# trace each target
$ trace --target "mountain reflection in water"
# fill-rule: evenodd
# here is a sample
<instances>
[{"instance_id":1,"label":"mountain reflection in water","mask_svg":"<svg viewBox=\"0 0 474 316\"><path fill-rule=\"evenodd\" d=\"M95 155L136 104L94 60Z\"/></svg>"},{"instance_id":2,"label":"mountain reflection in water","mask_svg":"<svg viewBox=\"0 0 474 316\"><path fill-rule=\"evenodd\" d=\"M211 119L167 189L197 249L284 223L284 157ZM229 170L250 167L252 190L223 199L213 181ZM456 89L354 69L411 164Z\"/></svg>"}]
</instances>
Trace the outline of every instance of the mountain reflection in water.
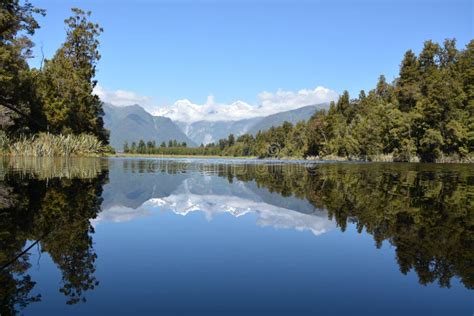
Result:
<instances>
[{"instance_id":1,"label":"mountain reflection in water","mask_svg":"<svg viewBox=\"0 0 474 316\"><path fill-rule=\"evenodd\" d=\"M339 163L335 164L228 163L196 161L106 159L26 160L2 160L0 174L0 292L0 315L8 315L23 311L30 303L42 302L41 294L34 291L36 282L30 275L32 248L23 253L26 248L33 244L42 252L48 254L61 273L59 288L67 304L84 303L100 283L95 275L97 254L94 249L94 229L105 222L123 222L167 212L185 215L195 212L203 212L208 220L225 213L237 217L253 214L258 225L309 232L317 236L336 229L344 232L348 225L356 225L358 232L372 235L377 248L386 240L393 246L401 274L416 271L420 284L436 283L441 287L449 287L453 278L459 279L467 290L474 287L474 168L464 165L374 164Z\"/></svg>"}]
</instances>

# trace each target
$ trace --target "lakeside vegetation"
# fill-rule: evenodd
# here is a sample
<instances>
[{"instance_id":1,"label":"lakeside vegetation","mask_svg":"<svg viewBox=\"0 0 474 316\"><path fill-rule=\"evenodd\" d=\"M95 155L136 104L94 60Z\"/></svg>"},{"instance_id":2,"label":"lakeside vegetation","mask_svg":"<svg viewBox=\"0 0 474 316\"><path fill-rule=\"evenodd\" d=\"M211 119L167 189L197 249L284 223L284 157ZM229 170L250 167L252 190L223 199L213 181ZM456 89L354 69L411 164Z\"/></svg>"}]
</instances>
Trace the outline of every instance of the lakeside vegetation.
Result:
<instances>
[{"instance_id":1,"label":"lakeside vegetation","mask_svg":"<svg viewBox=\"0 0 474 316\"><path fill-rule=\"evenodd\" d=\"M288 122L255 135L247 134L236 137L232 134L216 143L202 145L198 148L169 147L161 147L150 150L145 146L143 150L124 148L126 153L156 154L242 156L253 156L261 158L330 158L356 160L446 162L474 162L474 40L469 43L465 49L457 50L455 39L446 39L442 45L427 40L418 56L411 50L406 52L400 66L399 76L389 84L383 75L379 77L376 87L367 93L362 90L357 98L351 98L347 90L340 96L337 102L331 102L328 110L317 111L312 117L295 125Z\"/></svg>"},{"instance_id":2,"label":"lakeside vegetation","mask_svg":"<svg viewBox=\"0 0 474 316\"><path fill-rule=\"evenodd\" d=\"M63 134L56 135L48 133L40 133L29 136L21 136L13 141L9 140L5 135L0 135L0 152L5 155L18 156L45 157L76 156L97 156L109 150L94 136L86 134L71 134L61 135Z\"/></svg>"},{"instance_id":3,"label":"lakeside vegetation","mask_svg":"<svg viewBox=\"0 0 474 316\"><path fill-rule=\"evenodd\" d=\"M27 1L9 0L0 3L0 126L1 154L43 156L98 155L108 150L108 131L104 128L102 103L97 95L93 94L93 90L97 83L95 79L96 65L100 58L98 37L103 30L99 25L89 21L91 13L76 8L72 8L72 16L65 20L66 30L66 39L51 59L43 59L39 69L31 68L27 62L32 56L33 43L31 37L39 27L36 17L46 15L45 11L35 7Z\"/></svg>"}]
</instances>

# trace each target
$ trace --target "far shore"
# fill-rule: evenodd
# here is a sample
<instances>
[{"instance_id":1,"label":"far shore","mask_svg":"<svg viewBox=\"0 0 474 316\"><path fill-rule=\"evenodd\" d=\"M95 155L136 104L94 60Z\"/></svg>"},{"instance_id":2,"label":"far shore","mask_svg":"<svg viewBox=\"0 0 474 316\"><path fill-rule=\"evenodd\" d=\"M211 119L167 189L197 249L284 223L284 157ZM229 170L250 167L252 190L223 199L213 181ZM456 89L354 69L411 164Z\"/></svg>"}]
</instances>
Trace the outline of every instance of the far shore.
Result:
<instances>
[{"instance_id":1,"label":"far shore","mask_svg":"<svg viewBox=\"0 0 474 316\"><path fill-rule=\"evenodd\" d=\"M214 159L231 160L236 159L252 161L276 161L289 162L293 161L320 162L371 162L378 163L382 162L389 163L423 163L416 159L409 162L403 161L395 161L391 155L382 155L371 157L368 159L361 159L357 157L323 156L325 157L270 157L260 158L256 156L232 156L210 155L187 155L183 154L179 155L161 154L149 154L127 153L107 153L97 154L75 155L51 156L26 155L6 153L0 151L0 157L19 158L101 158L162 158L171 159L175 158L180 159ZM438 164L474 164L474 158L468 157L462 160L454 159L451 157L443 157L433 163Z\"/></svg>"},{"instance_id":2,"label":"far shore","mask_svg":"<svg viewBox=\"0 0 474 316\"><path fill-rule=\"evenodd\" d=\"M317 161L324 162L380 162L401 163L394 160L392 156L388 155L382 155L370 158L370 160L335 156L315 157L309 157L305 158L301 157L274 157L260 158L256 156L231 156L209 155L181 155L159 154L144 154L122 153L115 153L113 154L106 154L106 157L135 158L178 158L219 159L228 159L263 160L270 161L268 160L281 161L304 161L313 162ZM461 161L454 159L448 159L450 158L434 162L438 164L443 163L453 164L451 163L466 164L470 164L474 163L474 160L470 159ZM414 160L406 163L420 163L419 160Z\"/></svg>"},{"instance_id":3,"label":"far shore","mask_svg":"<svg viewBox=\"0 0 474 316\"><path fill-rule=\"evenodd\" d=\"M107 157L122 157L127 158L125 157L144 158L200 158L235 159L245 159L254 160L259 159L258 157L254 156L231 156L209 155L180 155L158 154L143 154L123 153L117 153L113 154L107 154Z\"/></svg>"}]
</instances>

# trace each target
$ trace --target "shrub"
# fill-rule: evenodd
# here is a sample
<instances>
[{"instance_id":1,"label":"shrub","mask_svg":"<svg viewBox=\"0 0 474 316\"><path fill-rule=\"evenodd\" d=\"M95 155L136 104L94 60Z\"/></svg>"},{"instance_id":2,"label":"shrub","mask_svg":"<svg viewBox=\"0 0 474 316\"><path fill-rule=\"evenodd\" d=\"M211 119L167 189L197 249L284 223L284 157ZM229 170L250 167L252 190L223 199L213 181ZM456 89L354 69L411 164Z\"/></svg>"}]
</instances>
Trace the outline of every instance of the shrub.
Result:
<instances>
[{"instance_id":1,"label":"shrub","mask_svg":"<svg viewBox=\"0 0 474 316\"><path fill-rule=\"evenodd\" d=\"M86 134L72 135L74 134L62 135L55 135L48 133L43 133L31 136L22 136L8 145L8 151L11 155L18 156L48 157L63 156L95 156L100 155L105 152L105 148L99 140L95 136Z\"/></svg>"}]
</instances>

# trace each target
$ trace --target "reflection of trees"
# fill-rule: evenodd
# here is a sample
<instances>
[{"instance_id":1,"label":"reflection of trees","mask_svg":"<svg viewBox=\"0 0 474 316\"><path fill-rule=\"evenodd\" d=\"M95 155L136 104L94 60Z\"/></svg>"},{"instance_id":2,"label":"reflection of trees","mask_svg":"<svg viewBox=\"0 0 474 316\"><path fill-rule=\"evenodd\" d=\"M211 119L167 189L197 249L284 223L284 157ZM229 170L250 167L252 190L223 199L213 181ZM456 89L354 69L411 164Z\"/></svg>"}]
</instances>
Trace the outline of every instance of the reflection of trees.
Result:
<instances>
[{"instance_id":1,"label":"reflection of trees","mask_svg":"<svg viewBox=\"0 0 474 316\"><path fill-rule=\"evenodd\" d=\"M419 277L420 283L425 284L438 281L440 285L449 287L451 278L458 276L467 288L474 288L474 254L473 250L474 232L474 172L467 166L444 166L373 164L328 164L309 169L286 166L246 167L246 171L235 175L239 179L244 181L255 180L259 185L286 196L290 194L305 198L318 208L326 208L330 217L335 219L341 230L345 230L348 222L355 223L360 233L364 229L373 236L379 248L385 239L395 246L397 259L401 272L405 274L414 268ZM220 173L228 178L228 171Z\"/></svg>"},{"instance_id":2,"label":"reflection of trees","mask_svg":"<svg viewBox=\"0 0 474 316\"><path fill-rule=\"evenodd\" d=\"M174 174L191 170L201 172L215 174L227 178L230 183L235 179L246 182L255 181L257 185L284 196L292 195L309 201L315 208L327 209L330 218L335 220L343 232L349 223L354 223L359 231L365 230L373 236L378 248L386 240L396 248L396 256L401 272L405 274L412 270L416 271L421 284L426 284L437 281L442 287L449 287L451 277L459 277L467 288L474 288L474 169L468 165L381 164L318 164L311 167L294 164L205 164L167 161L163 160L124 161L124 168L137 172L163 172Z\"/></svg>"},{"instance_id":3,"label":"reflection of trees","mask_svg":"<svg viewBox=\"0 0 474 316\"><path fill-rule=\"evenodd\" d=\"M96 255L92 247L92 238L93 228L90 223L90 218L95 218L100 210L102 187L107 177L107 172L92 172L86 171L82 174L89 176L94 173L93 178L52 178L44 180L38 180L26 174L19 176L6 173L3 181L0 186L0 267L6 267L0 271L0 315L16 314L17 310L23 308L30 303L40 300L41 295L30 295L35 283L27 273L29 266L29 253L23 254L16 260L29 241L39 240L42 251L47 251L62 273L62 286L60 291L68 297L68 304L73 304L85 299L84 292L95 287L98 283L94 276Z\"/></svg>"},{"instance_id":4,"label":"reflection of trees","mask_svg":"<svg viewBox=\"0 0 474 316\"><path fill-rule=\"evenodd\" d=\"M17 176L27 176L34 177L38 179L65 178L92 178L98 175L107 165L108 161L104 159L88 157L63 157L54 159L42 157L24 157L20 156L13 159L4 157L0 157L0 178L1 178L12 169L17 171Z\"/></svg>"}]
</instances>

